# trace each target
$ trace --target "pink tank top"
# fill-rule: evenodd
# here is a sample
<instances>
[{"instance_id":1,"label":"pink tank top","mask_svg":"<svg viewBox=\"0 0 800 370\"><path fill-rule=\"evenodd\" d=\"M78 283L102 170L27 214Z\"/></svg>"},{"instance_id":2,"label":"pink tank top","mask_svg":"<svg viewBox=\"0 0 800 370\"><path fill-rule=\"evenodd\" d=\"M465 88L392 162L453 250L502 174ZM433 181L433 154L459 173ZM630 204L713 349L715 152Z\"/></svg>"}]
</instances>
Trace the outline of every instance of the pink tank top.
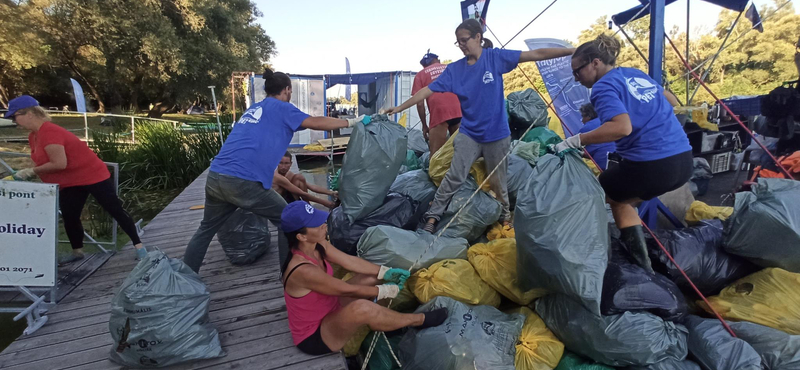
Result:
<instances>
[{"instance_id":1,"label":"pink tank top","mask_svg":"<svg viewBox=\"0 0 800 370\"><path fill-rule=\"evenodd\" d=\"M324 317L340 308L338 297L326 295L312 291L302 297L292 297L284 289L284 296L287 309L289 325L295 346L310 336L315 333ZM313 264L318 266L312 258L297 250L292 250L292 252L305 258ZM330 263L325 262L327 275L333 276L333 270Z\"/></svg>"}]
</instances>

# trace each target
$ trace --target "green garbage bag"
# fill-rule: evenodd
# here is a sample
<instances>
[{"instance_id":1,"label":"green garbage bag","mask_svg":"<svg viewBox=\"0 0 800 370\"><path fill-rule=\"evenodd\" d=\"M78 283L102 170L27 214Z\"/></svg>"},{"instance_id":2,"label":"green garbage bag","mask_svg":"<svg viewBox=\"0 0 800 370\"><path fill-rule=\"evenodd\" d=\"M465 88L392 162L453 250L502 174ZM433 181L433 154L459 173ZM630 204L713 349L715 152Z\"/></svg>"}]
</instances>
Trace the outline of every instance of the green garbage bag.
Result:
<instances>
[{"instance_id":1,"label":"green garbage bag","mask_svg":"<svg viewBox=\"0 0 800 370\"><path fill-rule=\"evenodd\" d=\"M390 188L389 192L402 194L408 196L418 202L425 202L424 206L427 207L427 203L431 201L437 189L435 185L430 179L426 171L420 169L408 172L397 176Z\"/></svg>"},{"instance_id":2,"label":"green garbage bag","mask_svg":"<svg viewBox=\"0 0 800 370\"><path fill-rule=\"evenodd\" d=\"M535 141L540 144L539 153L540 157L546 154L548 146L557 144L563 141L559 135L551 130L545 127L536 127L530 131L523 137L522 137L521 141L526 142L531 142Z\"/></svg>"},{"instance_id":3,"label":"green garbage bag","mask_svg":"<svg viewBox=\"0 0 800 370\"><path fill-rule=\"evenodd\" d=\"M599 315L603 282L608 260L609 246L608 217L605 205L605 193L590 170L575 151L566 151L560 156L548 154L542 157L531 173L524 188L518 192L515 217L517 249L517 268L521 288L525 291L538 288L561 293L582 304L593 313Z\"/></svg>"},{"instance_id":4,"label":"green garbage bag","mask_svg":"<svg viewBox=\"0 0 800 370\"><path fill-rule=\"evenodd\" d=\"M341 169L342 168L338 169L335 175L331 177L330 184L330 189L333 191L338 191L339 189L339 182L341 174Z\"/></svg>"},{"instance_id":5,"label":"green garbage bag","mask_svg":"<svg viewBox=\"0 0 800 370\"><path fill-rule=\"evenodd\" d=\"M359 124L355 125L342 164L342 170L339 180L340 187L339 194L343 211L351 224L365 216L381 206L395 177L406 158L407 148L406 129L392 121L385 115L373 115L371 123L367 125Z\"/></svg>"},{"instance_id":6,"label":"green garbage bag","mask_svg":"<svg viewBox=\"0 0 800 370\"><path fill-rule=\"evenodd\" d=\"M403 164L407 170L406 172L420 169L421 165L415 151L409 149L407 151L405 160Z\"/></svg>"},{"instance_id":7,"label":"green garbage bag","mask_svg":"<svg viewBox=\"0 0 800 370\"><path fill-rule=\"evenodd\" d=\"M507 108L509 115L509 120L522 125L526 128L531 125L535 127L546 127L548 122L548 117L547 106L538 94L533 89L529 88L528 89L511 93L507 96Z\"/></svg>"},{"instance_id":8,"label":"green garbage bag","mask_svg":"<svg viewBox=\"0 0 800 370\"><path fill-rule=\"evenodd\" d=\"M361 258L376 264L390 266L394 268L409 269L415 261L420 260L412 269L412 273L422 268L427 268L437 262L447 259L466 259L469 245L466 239L445 237L438 238L432 247L428 248L435 237L429 233L420 230L416 232L401 229L389 226L375 226L367 229L359 241L357 247L357 255Z\"/></svg>"},{"instance_id":9,"label":"green garbage bag","mask_svg":"<svg viewBox=\"0 0 800 370\"><path fill-rule=\"evenodd\" d=\"M527 182L530 175L533 171L533 168L529 162L515 154L510 154L508 158L507 187L509 195L509 200L512 207L516 204L518 193L524 186Z\"/></svg>"},{"instance_id":10,"label":"green garbage bag","mask_svg":"<svg viewBox=\"0 0 800 370\"><path fill-rule=\"evenodd\" d=\"M141 260L126 278L112 299L108 325L113 341L109 357L113 362L129 367L163 367L191 361L221 357L225 355L220 343L218 332L208 320L210 293L198 275L179 259L168 258L162 251L154 250Z\"/></svg>"},{"instance_id":11,"label":"green garbage bag","mask_svg":"<svg viewBox=\"0 0 800 370\"><path fill-rule=\"evenodd\" d=\"M373 370L396 370L401 369L398 365L393 356L389 346L386 342L388 340L395 355L399 357L397 349L402 336L398 335L384 337L380 334L373 350L368 365L368 369ZM361 353L366 356L368 352L376 332L370 332L361 344Z\"/></svg>"},{"instance_id":12,"label":"green garbage bag","mask_svg":"<svg viewBox=\"0 0 800 370\"><path fill-rule=\"evenodd\" d=\"M513 153L523 159L527 161L530 165L535 166L540 156L540 145L538 141L526 142L520 141L514 148Z\"/></svg>"},{"instance_id":13,"label":"green garbage bag","mask_svg":"<svg viewBox=\"0 0 800 370\"><path fill-rule=\"evenodd\" d=\"M555 370L613 370L614 368L601 364L595 362L581 357L577 355L567 351L565 351L564 355Z\"/></svg>"},{"instance_id":14,"label":"green garbage bag","mask_svg":"<svg viewBox=\"0 0 800 370\"><path fill-rule=\"evenodd\" d=\"M763 267L778 267L791 272L800 273L800 181L772 178L759 178L751 192L742 192L736 193L734 212L727 222L723 246L726 252L746 258Z\"/></svg>"},{"instance_id":15,"label":"green garbage bag","mask_svg":"<svg viewBox=\"0 0 800 370\"><path fill-rule=\"evenodd\" d=\"M538 299L535 303L535 309L547 326L565 346L569 350L598 362L615 367L652 365L669 359L683 361L687 355L687 329L681 325L670 322L647 312L626 312L622 314L607 316L601 316L589 311L578 303L557 292Z\"/></svg>"}]
</instances>

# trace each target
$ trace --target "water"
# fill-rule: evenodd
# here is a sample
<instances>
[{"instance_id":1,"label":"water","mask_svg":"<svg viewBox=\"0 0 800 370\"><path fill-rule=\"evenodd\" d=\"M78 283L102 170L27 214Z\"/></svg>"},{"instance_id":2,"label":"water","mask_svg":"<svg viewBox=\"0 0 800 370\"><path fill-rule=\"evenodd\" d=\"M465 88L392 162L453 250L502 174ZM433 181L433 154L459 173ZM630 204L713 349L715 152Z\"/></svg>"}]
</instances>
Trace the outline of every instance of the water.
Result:
<instances>
[{"instance_id":1,"label":"water","mask_svg":"<svg viewBox=\"0 0 800 370\"><path fill-rule=\"evenodd\" d=\"M16 316L16 313L0 313L0 351L4 350L9 345L18 337L19 337L27 326L26 320L24 318L18 321L13 321L13 317Z\"/></svg>"}]
</instances>

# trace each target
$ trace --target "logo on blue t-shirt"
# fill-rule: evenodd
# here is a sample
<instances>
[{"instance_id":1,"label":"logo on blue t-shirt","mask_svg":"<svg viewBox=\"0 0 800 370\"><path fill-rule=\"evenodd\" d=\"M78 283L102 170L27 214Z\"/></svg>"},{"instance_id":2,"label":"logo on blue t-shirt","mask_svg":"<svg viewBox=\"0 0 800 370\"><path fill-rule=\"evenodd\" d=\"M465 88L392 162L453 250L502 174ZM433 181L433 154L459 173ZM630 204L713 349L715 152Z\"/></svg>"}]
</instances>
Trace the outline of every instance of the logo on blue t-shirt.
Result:
<instances>
[{"instance_id":1,"label":"logo on blue t-shirt","mask_svg":"<svg viewBox=\"0 0 800 370\"><path fill-rule=\"evenodd\" d=\"M493 82L494 80L492 73L488 71L486 71L483 77L483 83L486 84Z\"/></svg>"},{"instance_id":2,"label":"logo on blue t-shirt","mask_svg":"<svg viewBox=\"0 0 800 370\"><path fill-rule=\"evenodd\" d=\"M658 89L656 85L645 79L636 77L629 77L631 78L626 78L626 82L628 90L631 94L633 96L642 102L647 103L654 99L658 93Z\"/></svg>"},{"instance_id":3,"label":"logo on blue t-shirt","mask_svg":"<svg viewBox=\"0 0 800 370\"><path fill-rule=\"evenodd\" d=\"M262 115L262 107L259 105L247 111L241 118L238 123L252 123L254 124L259 123Z\"/></svg>"}]
</instances>

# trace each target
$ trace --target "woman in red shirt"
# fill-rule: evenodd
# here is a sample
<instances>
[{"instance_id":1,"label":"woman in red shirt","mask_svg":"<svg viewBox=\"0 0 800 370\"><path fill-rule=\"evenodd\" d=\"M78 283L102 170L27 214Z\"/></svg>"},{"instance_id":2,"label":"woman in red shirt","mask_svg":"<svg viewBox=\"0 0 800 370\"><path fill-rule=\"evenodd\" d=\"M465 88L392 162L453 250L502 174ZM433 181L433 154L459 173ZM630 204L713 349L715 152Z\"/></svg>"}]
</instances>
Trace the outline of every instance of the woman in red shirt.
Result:
<instances>
[{"instance_id":1,"label":"woman in red shirt","mask_svg":"<svg viewBox=\"0 0 800 370\"><path fill-rule=\"evenodd\" d=\"M9 111L4 115L29 132L29 144L31 148L31 158L36 166L18 171L13 176L20 180L29 180L38 175L43 182L59 184L59 204L66 232L73 249L73 254L59 260L59 265L83 259L83 244L84 232L80 217L87 198L91 194L97 201L118 223L131 240L140 259L147 253L139 238L135 224L129 214L122 208L122 204L116 193L114 183L106 166L88 146L76 136L65 129L50 122L50 117L34 98L24 95L9 101Z\"/></svg>"}]
</instances>

